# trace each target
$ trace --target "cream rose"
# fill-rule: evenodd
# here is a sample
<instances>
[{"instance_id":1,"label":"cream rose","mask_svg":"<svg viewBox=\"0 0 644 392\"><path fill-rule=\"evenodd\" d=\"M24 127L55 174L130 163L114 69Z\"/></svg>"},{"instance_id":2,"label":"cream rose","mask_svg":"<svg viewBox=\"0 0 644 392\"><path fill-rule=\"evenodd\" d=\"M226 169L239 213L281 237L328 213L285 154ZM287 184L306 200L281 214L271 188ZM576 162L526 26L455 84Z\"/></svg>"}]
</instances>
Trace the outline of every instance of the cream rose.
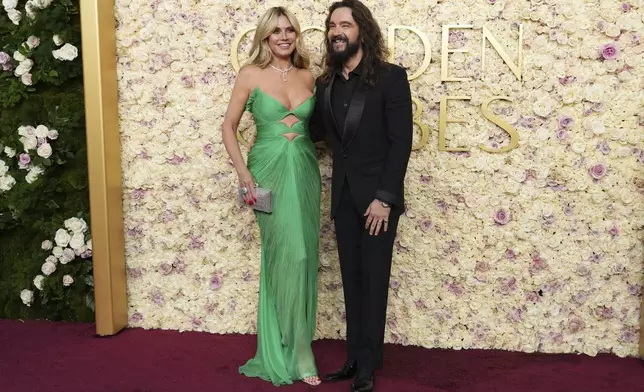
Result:
<instances>
[{"instance_id":1,"label":"cream rose","mask_svg":"<svg viewBox=\"0 0 644 392\"><path fill-rule=\"evenodd\" d=\"M73 284L74 280L71 275L65 274L62 279L64 287L65 286L71 286L69 285Z\"/></svg>"},{"instance_id":2,"label":"cream rose","mask_svg":"<svg viewBox=\"0 0 644 392\"><path fill-rule=\"evenodd\" d=\"M33 282L34 286L39 290L42 291L44 286L44 281L45 277L42 275L38 275L34 278Z\"/></svg>"},{"instance_id":3,"label":"cream rose","mask_svg":"<svg viewBox=\"0 0 644 392\"><path fill-rule=\"evenodd\" d=\"M42 271L44 275L48 276L52 274L52 273L56 271L56 266L54 263L47 261L42 265L41 270Z\"/></svg>"},{"instance_id":4,"label":"cream rose","mask_svg":"<svg viewBox=\"0 0 644 392\"><path fill-rule=\"evenodd\" d=\"M67 247L71 238L70 234L67 231L63 229L58 229L55 235L55 241L57 245L63 248Z\"/></svg>"},{"instance_id":5,"label":"cream rose","mask_svg":"<svg viewBox=\"0 0 644 392\"><path fill-rule=\"evenodd\" d=\"M52 53L55 59L65 61L72 61L78 57L78 49L73 45L67 43L59 49L52 51Z\"/></svg>"},{"instance_id":6,"label":"cream rose","mask_svg":"<svg viewBox=\"0 0 644 392\"><path fill-rule=\"evenodd\" d=\"M34 298L34 292L26 289L21 291L20 296L20 297L22 301L26 306L30 306L33 302Z\"/></svg>"},{"instance_id":7,"label":"cream rose","mask_svg":"<svg viewBox=\"0 0 644 392\"><path fill-rule=\"evenodd\" d=\"M50 157L51 157L53 151L51 145L48 143L43 143L38 147L37 152L38 156L39 156L46 159Z\"/></svg>"},{"instance_id":8,"label":"cream rose","mask_svg":"<svg viewBox=\"0 0 644 392\"><path fill-rule=\"evenodd\" d=\"M82 233L74 233L69 243L69 246L73 249L79 249L85 245L84 234Z\"/></svg>"},{"instance_id":9,"label":"cream rose","mask_svg":"<svg viewBox=\"0 0 644 392\"><path fill-rule=\"evenodd\" d=\"M86 222L82 219L74 217L64 221L64 226L69 230L74 233L83 233L87 230L87 226Z\"/></svg>"}]
</instances>

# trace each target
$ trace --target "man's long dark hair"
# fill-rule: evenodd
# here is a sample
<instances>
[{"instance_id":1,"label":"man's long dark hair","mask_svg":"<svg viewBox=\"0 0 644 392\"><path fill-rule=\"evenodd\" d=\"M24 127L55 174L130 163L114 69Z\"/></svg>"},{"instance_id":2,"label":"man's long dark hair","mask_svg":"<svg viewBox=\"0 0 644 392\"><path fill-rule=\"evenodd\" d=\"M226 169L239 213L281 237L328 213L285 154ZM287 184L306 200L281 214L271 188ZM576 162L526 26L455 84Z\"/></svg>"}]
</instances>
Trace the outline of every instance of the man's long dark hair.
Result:
<instances>
[{"instance_id":1,"label":"man's long dark hair","mask_svg":"<svg viewBox=\"0 0 644 392\"><path fill-rule=\"evenodd\" d=\"M330 7L325 24L325 53L323 59L325 65L325 69L321 79L327 83L331 76L336 69L336 66L330 53L333 51L332 43L328 38L330 20L333 12L339 8L345 7L351 9L353 18L358 26L359 34L357 39L361 45L363 54L361 78L365 84L372 86L376 84L378 68L385 65L388 53L383 35L379 26L369 9L359 0L344 0L333 3Z\"/></svg>"}]
</instances>

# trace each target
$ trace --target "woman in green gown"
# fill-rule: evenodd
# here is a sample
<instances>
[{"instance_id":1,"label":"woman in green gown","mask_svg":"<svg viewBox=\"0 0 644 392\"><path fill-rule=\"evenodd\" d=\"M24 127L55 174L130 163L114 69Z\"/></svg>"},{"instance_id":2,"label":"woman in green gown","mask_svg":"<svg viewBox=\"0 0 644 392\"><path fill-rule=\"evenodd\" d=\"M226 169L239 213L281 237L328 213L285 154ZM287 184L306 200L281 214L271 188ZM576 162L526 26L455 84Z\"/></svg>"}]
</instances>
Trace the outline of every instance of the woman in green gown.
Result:
<instances>
[{"instance_id":1,"label":"woman in green gown","mask_svg":"<svg viewBox=\"0 0 644 392\"><path fill-rule=\"evenodd\" d=\"M315 80L308 69L309 59L303 48L300 26L294 15L282 7L275 7L268 10L261 18L256 30L248 62L240 71L235 84L222 127L223 142L237 172L245 203L252 207L256 201L255 186L272 190L272 213L255 212L261 235L261 269L258 314L256 355L238 370L249 377L259 377L276 385L292 384L294 380L301 380L313 386L320 383L311 345L316 329L318 248L320 224L320 203L321 181L315 148L308 134L308 123L315 105ZM236 137L236 130L245 109L252 113L257 129L257 134L245 165Z\"/></svg>"}]
</instances>

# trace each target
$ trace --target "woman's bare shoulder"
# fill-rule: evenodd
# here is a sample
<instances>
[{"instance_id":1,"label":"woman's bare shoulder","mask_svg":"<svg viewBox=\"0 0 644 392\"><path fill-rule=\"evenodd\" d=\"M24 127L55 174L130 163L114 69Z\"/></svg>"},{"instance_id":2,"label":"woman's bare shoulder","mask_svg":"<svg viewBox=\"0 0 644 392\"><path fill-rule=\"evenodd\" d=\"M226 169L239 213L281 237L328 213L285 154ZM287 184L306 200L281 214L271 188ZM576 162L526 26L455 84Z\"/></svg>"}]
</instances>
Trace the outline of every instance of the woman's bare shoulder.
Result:
<instances>
[{"instance_id":1,"label":"woman's bare shoulder","mask_svg":"<svg viewBox=\"0 0 644 392\"><path fill-rule=\"evenodd\" d=\"M314 88L315 84L315 78L311 71L307 69L300 69L298 73L299 73L300 77L302 80L306 85L308 87L312 90Z\"/></svg>"}]
</instances>

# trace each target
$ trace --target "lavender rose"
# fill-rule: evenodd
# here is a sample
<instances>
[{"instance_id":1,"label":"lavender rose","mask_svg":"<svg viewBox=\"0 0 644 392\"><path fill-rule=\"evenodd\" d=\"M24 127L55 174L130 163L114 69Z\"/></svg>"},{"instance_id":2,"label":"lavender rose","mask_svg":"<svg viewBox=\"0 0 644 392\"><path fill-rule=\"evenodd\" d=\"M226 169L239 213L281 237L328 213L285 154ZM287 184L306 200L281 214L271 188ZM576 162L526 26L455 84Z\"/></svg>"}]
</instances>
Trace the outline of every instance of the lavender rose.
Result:
<instances>
[{"instance_id":1,"label":"lavender rose","mask_svg":"<svg viewBox=\"0 0 644 392\"><path fill-rule=\"evenodd\" d=\"M218 275L213 275L213 276L210 281L210 286L213 290L217 290L220 289L223 284L223 279Z\"/></svg>"},{"instance_id":2,"label":"lavender rose","mask_svg":"<svg viewBox=\"0 0 644 392\"><path fill-rule=\"evenodd\" d=\"M607 170L606 166L602 163L598 163L590 167L589 172L590 175L596 180L598 180L602 178L606 175Z\"/></svg>"},{"instance_id":3,"label":"lavender rose","mask_svg":"<svg viewBox=\"0 0 644 392\"><path fill-rule=\"evenodd\" d=\"M497 211L494 216L494 220L497 224L502 225L509 223L510 219L510 213L502 209L498 211Z\"/></svg>"},{"instance_id":4,"label":"lavender rose","mask_svg":"<svg viewBox=\"0 0 644 392\"><path fill-rule=\"evenodd\" d=\"M11 58L8 54L4 52L0 52L0 64L3 65L9 63L10 63Z\"/></svg>"},{"instance_id":5,"label":"lavender rose","mask_svg":"<svg viewBox=\"0 0 644 392\"><path fill-rule=\"evenodd\" d=\"M574 122L573 118L569 116L565 115L563 115L558 119L558 123L561 128L568 128L572 126Z\"/></svg>"},{"instance_id":6,"label":"lavender rose","mask_svg":"<svg viewBox=\"0 0 644 392\"><path fill-rule=\"evenodd\" d=\"M610 43L603 45L600 49L601 55L604 60L611 60L615 59L619 56L620 52L619 48L616 43Z\"/></svg>"},{"instance_id":7,"label":"lavender rose","mask_svg":"<svg viewBox=\"0 0 644 392\"><path fill-rule=\"evenodd\" d=\"M31 161L30 155L26 153L22 153L19 157L19 161L21 165L28 165Z\"/></svg>"},{"instance_id":8,"label":"lavender rose","mask_svg":"<svg viewBox=\"0 0 644 392\"><path fill-rule=\"evenodd\" d=\"M139 312L135 312L130 318L130 322L131 324L135 324L140 323L143 319L143 315Z\"/></svg>"},{"instance_id":9,"label":"lavender rose","mask_svg":"<svg viewBox=\"0 0 644 392\"><path fill-rule=\"evenodd\" d=\"M169 264L164 262L165 263L160 264L158 269L161 274L165 275L169 275L172 271L173 267Z\"/></svg>"}]
</instances>

